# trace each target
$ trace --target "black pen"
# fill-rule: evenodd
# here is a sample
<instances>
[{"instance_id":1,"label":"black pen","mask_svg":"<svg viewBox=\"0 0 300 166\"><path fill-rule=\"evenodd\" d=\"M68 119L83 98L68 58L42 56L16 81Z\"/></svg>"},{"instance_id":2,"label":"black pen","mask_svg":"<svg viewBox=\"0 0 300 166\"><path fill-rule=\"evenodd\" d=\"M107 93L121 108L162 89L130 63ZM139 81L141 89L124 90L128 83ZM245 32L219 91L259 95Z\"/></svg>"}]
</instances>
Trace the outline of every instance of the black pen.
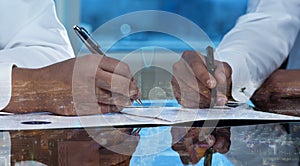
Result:
<instances>
[{"instance_id":1,"label":"black pen","mask_svg":"<svg viewBox=\"0 0 300 166\"><path fill-rule=\"evenodd\" d=\"M105 56L106 56L103 51L102 51L100 46L94 39L87 31L87 30L82 27L80 27L76 25L74 25L73 28L75 32L81 40L86 46L90 51L91 53L95 54L99 54ZM139 104L142 105L142 103L140 99L136 99L135 101Z\"/></svg>"},{"instance_id":2,"label":"black pen","mask_svg":"<svg viewBox=\"0 0 300 166\"><path fill-rule=\"evenodd\" d=\"M204 162L204 166L211 166L212 164L212 159L214 151L213 147L211 147L207 149L204 156L205 157Z\"/></svg>"},{"instance_id":3,"label":"black pen","mask_svg":"<svg viewBox=\"0 0 300 166\"><path fill-rule=\"evenodd\" d=\"M213 48L210 46L209 45L206 49L207 53L206 62L207 69L209 73L213 76L214 76L216 68L215 63L214 65L214 61ZM211 106L214 106L216 102L217 97L217 93L216 88L212 88L214 89L211 89Z\"/></svg>"}]
</instances>

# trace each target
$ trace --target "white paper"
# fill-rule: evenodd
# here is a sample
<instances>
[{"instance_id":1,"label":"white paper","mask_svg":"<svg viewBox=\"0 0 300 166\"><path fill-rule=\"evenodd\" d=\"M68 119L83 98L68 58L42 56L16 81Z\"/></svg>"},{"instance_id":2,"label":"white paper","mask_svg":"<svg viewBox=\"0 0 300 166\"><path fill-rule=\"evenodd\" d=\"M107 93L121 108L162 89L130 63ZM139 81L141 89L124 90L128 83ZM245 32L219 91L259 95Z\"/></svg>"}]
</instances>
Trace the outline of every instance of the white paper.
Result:
<instances>
[{"instance_id":1,"label":"white paper","mask_svg":"<svg viewBox=\"0 0 300 166\"><path fill-rule=\"evenodd\" d=\"M300 117L291 116L255 111L247 108L241 107L230 109L186 109L178 107L155 107L151 108L126 108L122 110L122 113L116 113L100 115L82 116L58 116L48 113L13 114L4 114L0 115L0 130L24 130L43 129L74 128L97 127L126 126L135 125L139 126L150 125L172 125L180 123L185 123L197 121L203 121L206 123L212 123L208 125L216 125L218 120L225 120L229 121L234 120L279 120L277 121L286 120L300 120ZM45 122L45 124L37 124ZM30 124L23 124L27 122ZM32 124L29 122L35 122Z\"/></svg>"}]
</instances>

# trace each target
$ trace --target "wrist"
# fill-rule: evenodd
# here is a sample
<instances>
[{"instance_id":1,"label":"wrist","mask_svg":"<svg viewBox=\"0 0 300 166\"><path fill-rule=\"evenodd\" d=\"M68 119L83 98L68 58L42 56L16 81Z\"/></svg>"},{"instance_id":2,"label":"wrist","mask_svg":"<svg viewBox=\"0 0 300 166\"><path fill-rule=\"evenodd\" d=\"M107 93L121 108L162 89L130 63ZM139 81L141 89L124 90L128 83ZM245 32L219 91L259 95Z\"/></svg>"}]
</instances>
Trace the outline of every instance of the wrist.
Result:
<instances>
[{"instance_id":1,"label":"wrist","mask_svg":"<svg viewBox=\"0 0 300 166\"><path fill-rule=\"evenodd\" d=\"M34 77L35 69L27 69L15 67L13 67L12 72L12 88L11 97L10 101L8 105L4 110L10 112L19 113L32 112L37 109L39 109L36 104L36 102L39 98L37 95L37 90L34 85L36 83L32 82L36 79Z\"/></svg>"},{"instance_id":2,"label":"wrist","mask_svg":"<svg viewBox=\"0 0 300 166\"><path fill-rule=\"evenodd\" d=\"M12 71L12 90L11 97L10 101L8 105L4 110L8 112L17 113L24 113L42 111L46 111L56 113L64 113L64 111L71 110L73 105L72 102L72 75L64 74L64 71L60 72L58 68L54 67L55 71L51 66L46 68L36 69L30 69L20 68L14 67Z\"/></svg>"}]
</instances>

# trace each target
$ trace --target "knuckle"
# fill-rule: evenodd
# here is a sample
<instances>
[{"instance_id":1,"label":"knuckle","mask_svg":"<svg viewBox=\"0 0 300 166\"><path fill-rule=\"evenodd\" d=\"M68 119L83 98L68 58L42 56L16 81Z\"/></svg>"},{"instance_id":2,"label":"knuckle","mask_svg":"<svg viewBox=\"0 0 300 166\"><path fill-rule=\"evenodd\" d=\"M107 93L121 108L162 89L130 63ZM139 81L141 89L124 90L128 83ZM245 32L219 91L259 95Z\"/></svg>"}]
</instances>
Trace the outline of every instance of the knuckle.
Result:
<instances>
[{"instance_id":1,"label":"knuckle","mask_svg":"<svg viewBox=\"0 0 300 166\"><path fill-rule=\"evenodd\" d=\"M232 69L228 63L224 62L222 64L224 68L226 77L230 77L232 73Z\"/></svg>"},{"instance_id":2,"label":"knuckle","mask_svg":"<svg viewBox=\"0 0 300 166\"><path fill-rule=\"evenodd\" d=\"M183 58L188 58L186 57L193 55L191 54L195 54L195 51L187 50L183 52L182 57Z\"/></svg>"},{"instance_id":3,"label":"knuckle","mask_svg":"<svg viewBox=\"0 0 300 166\"><path fill-rule=\"evenodd\" d=\"M122 66L122 70L127 73L130 73L130 68L128 64L123 62L120 62L121 66Z\"/></svg>"},{"instance_id":4,"label":"knuckle","mask_svg":"<svg viewBox=\"0 0 300 166\"><path fill-rule=\"evenodd\" d=\"M178 71L179 69L180 71L180 62L175 62L177 63L173 64L172 68L175 75Z\"/></svg>"}]
</instances>

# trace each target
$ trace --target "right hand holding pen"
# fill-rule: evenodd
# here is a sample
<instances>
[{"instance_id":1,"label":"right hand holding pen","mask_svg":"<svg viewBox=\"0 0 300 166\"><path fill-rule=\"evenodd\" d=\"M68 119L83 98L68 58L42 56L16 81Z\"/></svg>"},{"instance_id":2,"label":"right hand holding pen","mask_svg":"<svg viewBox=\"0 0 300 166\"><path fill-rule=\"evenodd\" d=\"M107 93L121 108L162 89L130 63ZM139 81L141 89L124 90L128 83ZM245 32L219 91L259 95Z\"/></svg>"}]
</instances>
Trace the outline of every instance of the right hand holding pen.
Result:
<instances>
[{"instance_id":1,"label":"right hand holding pen","mask_svg":"<svg viewBox=\"0 0 300 166\"><path fill-rule=\"evenodd\" d=\"M12 95L10 103L5 109L6 112L21 113L42 111L46 111L62 115L86 115L113 112L118 112L125 106L131 105L132 101L139 97L139 91L134 80L133 79L128 65L115 59L98 55L90 55L77 58L74 58L39 69L27 69L15 67L13 68L12 91Z\"/></svg>"},{"instance_id":2,"label":"right hand holding pen","mask_svg":"<svg viewBox=\"0 0 300 166\"><path fill-rule=\"evenodd\" d=\"M99 55L90 55L88 59L81 60L77 59L75 66L79 68L78 70L74 69L73 80L73 95L74 101L76 105L77 113L82 114L86 114L90 109L97 110L101 113L115 112L119 112L123 107L131 105L133 101L139 98L139 90L127 64L116 59L105 56ZM88 87L89 92L88 92L86 97L82 96L80 87L83 82L83 88L85 84L89 84L92 87ZM92 80L96 81L94 82L86 81L80 77ZM83 71L92 75L84 76L87 74L81 73ZM75 91L78 84L79 86L78 91ZM98 103L98 106L95 108L95 102ZM96 94L97 100L95 101L95 96ZM89 71L85 71L86 68ZM74 75L78 74L78 76ZM90 104L88 103L93 102Z\"/></svg>"},{"instance_id":3,"label":"right hand holding pen","mask_svg":"<svg viewBox=\"0 0 300 166\"><path fill-rule=\"evenodd\" d=\"M215 75L213 76L209 73L206 67L205 61L205 57L199 53L194 51L185 51L179 61L173 65L173 74L172 83L174 96L183 107L194 108L205 108L210 107L211 99L210 92L212 88L217 88L217 96L216 105L225 105L229 99L226 97L230 96L231 78L232 71L230 66L226 63L215 60L216 69L215 71Z\"/></svg>"}]
</instances>

